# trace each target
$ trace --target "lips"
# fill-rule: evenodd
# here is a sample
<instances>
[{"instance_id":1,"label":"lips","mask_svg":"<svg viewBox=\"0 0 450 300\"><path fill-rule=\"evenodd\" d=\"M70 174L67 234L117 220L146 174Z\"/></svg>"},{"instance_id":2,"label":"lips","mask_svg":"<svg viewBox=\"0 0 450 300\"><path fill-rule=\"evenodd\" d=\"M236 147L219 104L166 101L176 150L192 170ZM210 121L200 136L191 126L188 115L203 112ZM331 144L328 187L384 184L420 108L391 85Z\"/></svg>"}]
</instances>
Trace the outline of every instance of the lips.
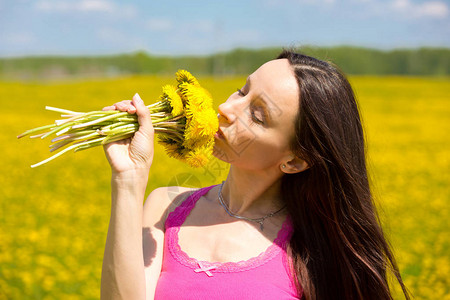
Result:
<instances>
[{"instance_id":1,"label":"lips","mask_svg":"<svg viewBox=\"0 0 450 300\"><path fill-rule=\"evenodd\" d=\"M215 135L216 138L217 136L217 138L226 140L226 139L221 129L219 128Z\"/></svg>"}]
</instances>

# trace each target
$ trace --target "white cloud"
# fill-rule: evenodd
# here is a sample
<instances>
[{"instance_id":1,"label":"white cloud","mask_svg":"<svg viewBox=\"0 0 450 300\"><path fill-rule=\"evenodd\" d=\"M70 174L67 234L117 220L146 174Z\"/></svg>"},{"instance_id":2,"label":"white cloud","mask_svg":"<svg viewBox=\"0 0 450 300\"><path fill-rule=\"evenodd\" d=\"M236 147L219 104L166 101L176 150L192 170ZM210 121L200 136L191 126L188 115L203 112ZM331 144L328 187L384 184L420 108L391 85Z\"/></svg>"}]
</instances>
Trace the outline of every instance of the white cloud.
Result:
<instances>
[{"instance_id":1,"label":"white cloud","mask_svg":"<svg viewBox=\"0 0 450 300\"><path fill-rule=\"evenodd\" d=\"M397 12L410 17L417 18L446 18L449 14L449 8L447 4L443 2L439 1L430 1L419 3L415 3L410 0L394 0L391 4L392 9Z\"/></svg>"},{"instance_id":2,"label":"white cloud","mask_svg":"<svg viewBox=\"0 0 450 300\"><path fill-rule=\"evenodd\" d=\"M72 11L93 12L110 12L114 10L114 5L108 1L102 0L93 0L71 1L66 1L42 0L36 3L36 9L41 11L50 12L68 12Z\"/></svg>"},{"instance_id":3,"label":"white cloud","mask_svg":"<svg viewBox=\"0 0 450 300\"><path fill-rule=\"evenodd\" d=\"M278 7L282 5L293 5L297 4L316 5L320 5L318 6L327 5L332 5L336 3L336 0L262 0L262 4L269 7Z\"/></svg>"},{"instance_id":4,"label":"white cloud","mask_svg":"<svg viewBox=\"0 0 450 300\"><path fill-rule=\"evenodd\" d=\"M53 13L69 13L73 12L92 13L115 13L115 14L127 17L132 17L136 14L136 10L133 6L129 5L125 6L120 6L110 1L106 0L82 0L78 1L62 0L59 1L55 0L39 0L35 5L35 9L42 12Z\"/></svg>"},{"instance_id":5,"label":"white cloud","mask_svg":"<svg viewBox=\"0 0 450 300\"><path fill-rule=\"evenodd\" d=\"M413 0L389 0L385 1L373 0L262 0L262 4L268 7L279 7L283 5L307 5L323 7L332 7L341 4L356 4L365 6L365 9L369 10L374 14L385 14L391 12L397 13L397 14L411 18L431 18L442 19L448 17L450 14L450 9L448 1L436 0L427 0L423 1Z\"/></svg>"},{"instance_id":6,"label":"white cloud","mask_svg":"<svg viewBox=\"0 0 450 300\"><path fill-rule=\"evenodd\" d=\"M109 2L101 0L84 0L79 2L79 9L82 11L93 11L110 12L114 10L114 6Z\"/></svg>"},{"instance_id":7,"label":"white cloud","mask_svg":"<svg viewBox=\"0 0 450 300\"><path fill-rule=\"evenodd\" d=\"M433 2L428 2L423 4L422 7L422 14L426 16L438 17L439 18L444 18L449 15L449 8L446 3L435 1L431 1Z\"/></svg>"}]
</instances>

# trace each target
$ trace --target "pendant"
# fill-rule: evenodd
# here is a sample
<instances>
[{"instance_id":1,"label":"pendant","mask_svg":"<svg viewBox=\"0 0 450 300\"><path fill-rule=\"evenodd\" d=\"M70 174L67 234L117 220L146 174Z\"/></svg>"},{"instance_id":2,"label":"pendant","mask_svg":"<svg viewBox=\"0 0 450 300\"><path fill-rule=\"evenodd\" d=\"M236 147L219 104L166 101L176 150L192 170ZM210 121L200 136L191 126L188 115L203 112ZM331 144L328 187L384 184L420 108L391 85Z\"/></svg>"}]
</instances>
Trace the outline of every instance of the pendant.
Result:
<instances>
[{"instance_id":1,"label":"pendant","mask_svg":"<svg viewBox=\"0 0 450 300\"><path fill-rule=\"evenodd\" d=\"M263 222L265 221L261 221L257 223L261 224L260 225L260 230L263 231L264 227L263 226Z\"/></svg>"}]
</instances>

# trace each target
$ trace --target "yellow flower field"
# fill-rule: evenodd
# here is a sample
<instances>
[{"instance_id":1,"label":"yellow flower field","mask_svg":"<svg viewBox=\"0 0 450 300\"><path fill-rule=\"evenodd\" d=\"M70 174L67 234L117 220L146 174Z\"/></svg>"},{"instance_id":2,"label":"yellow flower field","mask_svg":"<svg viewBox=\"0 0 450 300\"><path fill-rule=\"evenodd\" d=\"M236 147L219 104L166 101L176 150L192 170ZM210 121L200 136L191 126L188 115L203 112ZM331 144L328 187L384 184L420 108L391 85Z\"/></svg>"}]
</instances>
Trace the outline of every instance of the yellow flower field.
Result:
<instances>
[{"instance_id":1,"label":"yellow flower field","mask_svg":"<svg viewBox=\"0 0 450 300\"><path fill-rule=\"evenodd\" d=\"M49 140L16 139L17 135L28 129L51 123L59 114L43 110L46 105L78 111L96 110L117 101L131 98L137 91L147 104L158 100L162 85L173 81L172 77L139 76L126 78L52 83L46 82L28 83L0 82L1 119L0 154L2 161L0 200L0 299L99 299L102 258L110 212L109 185L109 169L101 148L66 154L43 166L33 169L29 166L50 156L48 150ZM449 234L450 168L449 150L450 146L450 78L351 77L359 100L368 142L368 156L374 194L379 204L381 219L392 244L406 284L416 299L450 299L450 238ZM227 165L214 159L204 168L192 169L177 160L167 157L159 144L156 151L147 192L164 185L204 186L219 183L226 177ZM219 79L200 78L201 84L212 93L216 107L246 81L244 77ZM392 287L398 292L398 285Z\"/></svg>"}]
</instances>

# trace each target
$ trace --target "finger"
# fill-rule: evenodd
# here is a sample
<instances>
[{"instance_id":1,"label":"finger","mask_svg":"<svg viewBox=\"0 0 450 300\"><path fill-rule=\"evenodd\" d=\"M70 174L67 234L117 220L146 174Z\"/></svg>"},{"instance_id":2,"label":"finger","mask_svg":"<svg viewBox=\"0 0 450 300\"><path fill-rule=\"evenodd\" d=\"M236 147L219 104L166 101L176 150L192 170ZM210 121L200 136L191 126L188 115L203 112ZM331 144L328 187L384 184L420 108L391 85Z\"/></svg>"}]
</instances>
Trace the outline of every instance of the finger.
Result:
<instances>
[{"instance_id":1,"label":"finger","mask_svg":"<svg viewBox=\"0 0 450 300\"><path fill-rule=\"evenodd\" d=\"M134 114L136 111L136 107L133 105L132 104L128 105L121 104L118 108L120 111L127 112L131 114Z\"/></svg>"},{"instance_id":2,"label":"finger","mask_svg":"<svg viewBox=\"0 0 450 300\"><path fill-rule=\"evenodd\" d=\"M119 103L115 103L114 106L117 109L115 110L125 111L127 110L127 106L126 104L122 102L117 102Z\"/></svg>"},{"instance_id":3,"label":"finger","mask_svg":"<svg viewBox=\"0 0 450 300\"><path fill-rule=\"evenodd\" d=\"M127 112L131 114L137 113L136 112L136 107L134 105L130 105L127 109Z\"/></svg>"},{"instance_id":4,"label":"finger","mask_svg":"<svg viewBox=\"0 0 450 300\"><path fill-rule=\"evenodd\" d=\"M117 110L124 111L124 112L130 110L128 109L132 109L134 110L132 103L131 105L131 100L123 100L123 101L115 103L114 106L115 106Z\"/></svg>"},{"instance_id":5,"label":"finger","mask_svg":"<svg viewBox=\"0 0 450 300\"><path fill-rule=\"evenodd\" d=\"M143 101L140 97L138 93L136 93L133 97L132 103L135 108L136 108L136 113L138 117L138 120L140 127L139 131L141 131L146 134L149 135L153 134L154 129L152 124L150 112L148 108L145 105Z\"/></svg>"},{"instance_id":6,"label":"finger","mask_svg":"<svg viewBox=\"0 0 450 300\"><path fill-rule=\"evenodd\" d=\"M102 111L116 110L114 109L116 109L114 105L110 106L107 106L102 109Z\"/></svg>"}]
</instances>

